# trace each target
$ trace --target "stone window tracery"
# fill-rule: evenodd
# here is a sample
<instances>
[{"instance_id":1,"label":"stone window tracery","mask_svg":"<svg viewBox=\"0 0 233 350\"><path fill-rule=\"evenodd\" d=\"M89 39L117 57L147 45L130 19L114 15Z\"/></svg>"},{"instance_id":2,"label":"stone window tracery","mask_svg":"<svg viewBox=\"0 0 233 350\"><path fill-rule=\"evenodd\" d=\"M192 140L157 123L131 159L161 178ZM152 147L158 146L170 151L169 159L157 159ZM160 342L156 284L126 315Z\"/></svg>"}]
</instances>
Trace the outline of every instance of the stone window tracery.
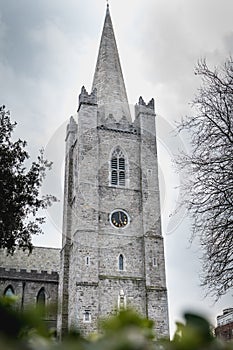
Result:
<instances>
[{"instance_id":1,"label":"stone window tracery","mask_svg":"<svg viewBox=\"0 0 233 350\"><path fill-rule=\"evenodd\" d=\"M120 147L116 147L114 151L112 152L111 161L111 185L124 187L126 184L126 159L124 153L121 149Z\"/></svg>"}]
</instances>

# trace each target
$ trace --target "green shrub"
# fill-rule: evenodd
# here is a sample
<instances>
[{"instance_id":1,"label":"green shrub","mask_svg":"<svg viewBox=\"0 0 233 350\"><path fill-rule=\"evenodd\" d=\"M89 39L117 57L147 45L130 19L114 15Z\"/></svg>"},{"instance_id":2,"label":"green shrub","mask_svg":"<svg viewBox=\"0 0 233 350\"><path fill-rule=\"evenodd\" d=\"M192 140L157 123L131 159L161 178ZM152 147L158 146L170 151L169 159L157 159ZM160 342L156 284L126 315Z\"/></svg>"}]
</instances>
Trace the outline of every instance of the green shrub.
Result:
<instances>
[{"instance_id":1,"label":"green shrub","mask_svg":"<svg viewBox=\"0 0 233 350\"><path fill-rule=\"evenodd\" d=\"M5 297L0 300L0 349L3 350L102 350L233 350L233 342L223 342L213 336L209 323L203 318L197 315L190 314L185 314L185 324L178 323L176 332L173 340L156 340L153 330L153 322L147 319L141 317L135 312L131 310L123 310L118 315L103 321L100 323L101 331L99 335L84 339L79 332L72 332L60 343L55 339L53 334L47 330L42 320L43 313L41 309L35 308L22 312L17 311L14 307L14 299Z\"/></svg>"}]
</instances>

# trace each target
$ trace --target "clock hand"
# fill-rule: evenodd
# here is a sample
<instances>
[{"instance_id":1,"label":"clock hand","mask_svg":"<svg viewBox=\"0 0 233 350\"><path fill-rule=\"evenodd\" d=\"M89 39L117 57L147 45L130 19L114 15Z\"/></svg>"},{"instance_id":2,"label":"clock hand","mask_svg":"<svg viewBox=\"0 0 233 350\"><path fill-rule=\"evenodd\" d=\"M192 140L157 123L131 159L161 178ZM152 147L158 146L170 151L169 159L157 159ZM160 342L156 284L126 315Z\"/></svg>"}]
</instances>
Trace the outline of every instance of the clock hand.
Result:
<instances>
[{"instance_id":1,"label":"clock hand","mask_svg":"<svg viewBox=\"0 0 233 350\"><path fill-rule=\"evenodd\" d=\"M119 220L121 224L123 224L122 221L121 213L119 211Z\"/></svg>"}]
</instances>

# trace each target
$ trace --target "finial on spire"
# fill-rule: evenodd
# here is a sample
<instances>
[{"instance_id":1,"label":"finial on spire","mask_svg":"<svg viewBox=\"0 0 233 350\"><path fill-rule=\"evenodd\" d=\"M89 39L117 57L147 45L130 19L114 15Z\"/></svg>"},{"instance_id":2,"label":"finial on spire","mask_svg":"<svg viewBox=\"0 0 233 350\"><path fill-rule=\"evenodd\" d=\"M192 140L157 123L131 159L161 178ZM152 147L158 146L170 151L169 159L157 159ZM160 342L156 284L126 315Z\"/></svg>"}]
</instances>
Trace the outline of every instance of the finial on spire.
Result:
<instances>
[{"instance_id":1,"label":"finial on spire","mask_svg":"<svg viewBox=\"0 0 233 350\"><path fill-rule=\"evenodd\" d=\"M109 9L109 0L106 0L107 4L107 9Z\"/></svg>"}]
</instances>

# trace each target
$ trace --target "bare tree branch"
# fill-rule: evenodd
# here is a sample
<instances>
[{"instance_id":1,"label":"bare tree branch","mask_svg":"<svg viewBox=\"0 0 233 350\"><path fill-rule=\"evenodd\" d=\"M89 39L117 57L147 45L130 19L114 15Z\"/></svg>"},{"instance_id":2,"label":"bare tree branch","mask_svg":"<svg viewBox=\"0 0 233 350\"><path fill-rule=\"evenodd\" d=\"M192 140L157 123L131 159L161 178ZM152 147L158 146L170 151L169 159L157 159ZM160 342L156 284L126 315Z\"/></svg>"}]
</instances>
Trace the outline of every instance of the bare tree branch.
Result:
<instances>
[{"instance_id":1,"label":"bare tree branch","mask_svg":"<svg viewBox=\"0 0 233 350\"><path fill-rule=\"evenodd\" d=\"M233 285L233 167L233 60L229 56L224 65L213 70L209 69L205 60L199 61L195 70L195 74L201 77L202 84L191 105L195 110L195 115L183 118L178 127L179 132L185 131L189 133L192 150L191 154L182 153L176 161L179 167L185 174L182 188L184 192L183 203L187 208L193 220L191 240L198 235L203 251L202 263L203 261L202 285L206 287L208 293L212 295L217 299L226 293Z\"/></svg>"}]
</instances>

